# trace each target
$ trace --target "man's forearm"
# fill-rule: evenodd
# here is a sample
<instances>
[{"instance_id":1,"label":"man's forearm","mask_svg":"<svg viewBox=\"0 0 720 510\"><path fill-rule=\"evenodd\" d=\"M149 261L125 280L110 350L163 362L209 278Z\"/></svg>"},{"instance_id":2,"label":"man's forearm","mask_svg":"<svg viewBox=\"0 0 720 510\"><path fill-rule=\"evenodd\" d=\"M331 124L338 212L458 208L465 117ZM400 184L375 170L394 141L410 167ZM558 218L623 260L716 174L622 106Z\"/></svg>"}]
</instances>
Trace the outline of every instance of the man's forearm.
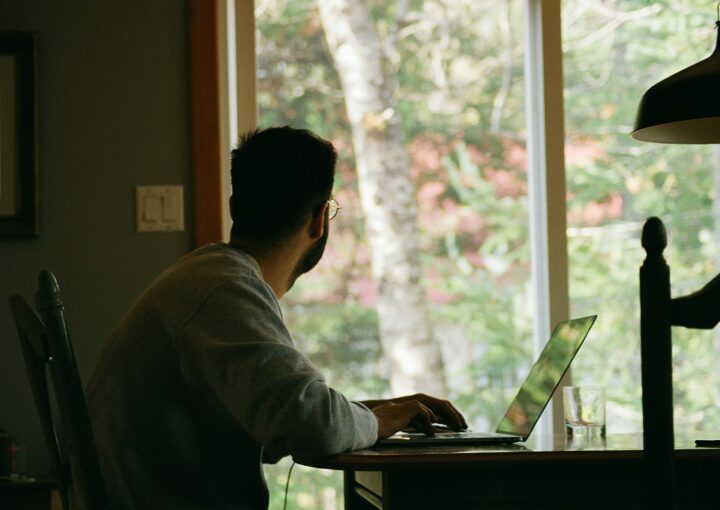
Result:
<instances>
[{"instance_id":1,"label":"man's forearm","mask_svg":"<svg viewBox=\"0 0 720 510\"><path fill-rule=\"evenodd\" d=\"M414 395L409 395L387 399L370 400L358 401L370 409L385 404L389 402L396 403L401 403L406 402L410 400L418 400L418 394L412 394Z\"/></svg>"},{"instance_id":2,"label":"man's forearm","mask_svg":"<svg viewBox=\"0 0 720 510\"><path fill-rule=\"evenodd\" d=\"M363 400L365 401L360 401L358 402L366 406L367 408L372 409L387 402L387 400Z\"/></svg>"}]
</instances>

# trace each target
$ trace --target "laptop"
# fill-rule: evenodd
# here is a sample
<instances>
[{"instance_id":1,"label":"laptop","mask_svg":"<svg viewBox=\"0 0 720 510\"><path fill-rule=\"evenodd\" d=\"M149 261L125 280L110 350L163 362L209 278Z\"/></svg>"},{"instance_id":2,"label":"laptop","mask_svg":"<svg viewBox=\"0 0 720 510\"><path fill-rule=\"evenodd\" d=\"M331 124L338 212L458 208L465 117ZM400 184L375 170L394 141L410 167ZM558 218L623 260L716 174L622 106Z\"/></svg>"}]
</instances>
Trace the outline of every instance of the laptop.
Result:
<instances>
[{"instance_id":1,"label":"laptop","mask_svg":"<svg viewBox=\"0 0 720 510\"><path fill-rule=\"evenodd\" d=\"M554 329L548 342L513 400L510 404L495 433L487 433L467 431L436 432L434 436L428 436L420 432L399 432L392 436L380 440L375 444L380 446L427 445L480 445L507 444L526 441L589 332L597 317L593 315L558 323Z\"/></svg>"}]
</instances>

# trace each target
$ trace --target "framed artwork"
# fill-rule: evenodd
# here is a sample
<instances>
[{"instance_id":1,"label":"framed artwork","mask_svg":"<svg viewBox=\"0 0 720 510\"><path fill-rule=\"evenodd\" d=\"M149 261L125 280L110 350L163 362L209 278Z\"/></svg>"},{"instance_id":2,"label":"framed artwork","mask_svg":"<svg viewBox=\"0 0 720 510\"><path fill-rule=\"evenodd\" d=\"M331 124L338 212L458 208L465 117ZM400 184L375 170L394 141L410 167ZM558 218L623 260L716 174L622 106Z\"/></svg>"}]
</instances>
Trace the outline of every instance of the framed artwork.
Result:
<instances>
[{"instance_id":1,"label":"framed artwork","mask_svg":"<svg viewBox=\"0 0 720 510\"><path fill-rule=\"evenodd\" d=\"M38 189L37 110L35 47L35 34L25 32L0 32L0 237L7 238L35 237L39 236Z\"/></svg>"}]
</instances>

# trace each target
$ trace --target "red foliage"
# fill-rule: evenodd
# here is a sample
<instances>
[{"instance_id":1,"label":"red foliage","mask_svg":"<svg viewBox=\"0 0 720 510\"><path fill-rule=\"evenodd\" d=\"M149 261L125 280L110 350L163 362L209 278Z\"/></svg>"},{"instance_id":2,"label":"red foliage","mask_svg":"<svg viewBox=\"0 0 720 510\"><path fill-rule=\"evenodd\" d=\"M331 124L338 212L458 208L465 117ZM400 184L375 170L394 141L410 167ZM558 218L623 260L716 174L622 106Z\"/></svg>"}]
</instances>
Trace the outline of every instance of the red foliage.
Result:
<instances>
[{"instance_id":1,"label":"red foliage","mask_svg":"<svg viewBox=\"0 0 720 510\"><path fill-rule=\"evenodd\" d=\"M602 201L591 201L583 207L575 207L568 212L567 218L569 224L589 226L598 225L609 219L621 218L623 211L623 198L619 193L615 192L610 194Z\"/></svg>"},{"instance_id":2,"label":"red foliage","mask_svg":"<svg viewBox=\"0 0 720 510\"><path fill-rule=\"evenodd\" d=\"M446 181L443 170L443 158L450 154L452 148L446 139L438 135L429 135L427 136L419 136L411 140L408 145L408 151L410 158L410 167L411 177L416 181L427 179Z\"/></svg>"},{"instance_id":3,"label":"red foliage","mask_svg":"<svg viewBox=\"0 0 720 510\"><path fill-rule=\"evenodd\" d=\"M461 140L449 140L442 135L433 134L416 137L408 142L411 176L417 189L418 221L422 232L421 251L435 254L435 269L447 265L446 269L452 273L456 271L455 262L449 260L441 247L442 240L448 235L455 235L462 255L473 267L480 268L484 266L483 257L477 254L483 243L492 233L489 227L489 220L471 207L458 203L455 191L451 190L444 160L454 152ZM303 287L304 299L313 298L331 301L353 300L364 306L375 307L379 295L371 276L371 252L367 242L355 238L361 233L362 207L357 187L357 172L353 162L351 140L338 136L333 142L340 156L337 171L342 187L335 190L335 196L342 208L339 216L333 223L328 247L322 262L315 271L303 278L309 284ZM491 183L497 197L518 197L527 193L526 173L527 153L524 143L508 138L500 138L484 147L466 145L468 155L486 182ZM443 304L451 302L458 297L442 290L444 277L436 273L425 275L428 282L427 297L430 303ZM462 174L468 186L476 185L472 175ZM582 214L592 215L592 210Z\"/></svg>"},{"instance_id":4,"label":"red foliage","mask_svg":"<svg viewBox=\"0 0 720 510\"><path fill-rule=\"evenodd\" d=\"M604 149L598 140L587 138L575 138L566 142L564 154L566 165L571 166L584 166L594 161L605 157Z\"/></svg>"},{"instance_id":5,"label":"red foliage","mask_svg":"<svg viewBox=\"0 0 720 510\"><path fill-rule=\"evenodd\" d=\"M457 296L436 288L429 288L426 292L426 297L429 302L433 304L438 304L442 305L450 303L459 299L459 297Z\"/></svg>"},{"instance_id":6,"label":"red foliage","mask_svg":"<svg viewBox=\"0 0 720 510\"><path fill-rule=\"evenodd\" d=\"M527 155L527 149L524 142L518 142L517 140L503 137L502 142L504 149L504 157L505 163L509 166L526 172L528 164Z\"/></svg>"},{"instance_id":7,"label":"red foliage","mask_svg":"<svg viewBox=\"0 0 720 510\"><path fill-rule=\"evenodd\" d=\"M355 299L359 303L363 306L370 308L374 308L377 302L378 294L376 285L371 277L362 277L354 280L349 283L349 289L350 293Z\"/></svg>"},{"instance_id":8,"label":"red foliage","mask_svg":"<svg viewBox=\"0 0 720 510\"><path fill-rule=\"evenodd\" d=\"M519 178L516 171L497 170L489 167L484 170L484 176L486 180L494 184L498 197L508 196L515 197L522 196L527 194L527 182Z\"/></svg>"},{"instance_id":9,"label":"red foliage","mask_svg":"<svg viewBox=\"0 0 720 510\"><path fill-rule=\"evenodd\" d=\"M430 181L432 182L427 182L421 185L419 190L417 192L417 197L420 203L431 201L436 201L437 198L445 192L447 188L446 184L441 182L435 181Z\"/></svg>"}]
</instances>

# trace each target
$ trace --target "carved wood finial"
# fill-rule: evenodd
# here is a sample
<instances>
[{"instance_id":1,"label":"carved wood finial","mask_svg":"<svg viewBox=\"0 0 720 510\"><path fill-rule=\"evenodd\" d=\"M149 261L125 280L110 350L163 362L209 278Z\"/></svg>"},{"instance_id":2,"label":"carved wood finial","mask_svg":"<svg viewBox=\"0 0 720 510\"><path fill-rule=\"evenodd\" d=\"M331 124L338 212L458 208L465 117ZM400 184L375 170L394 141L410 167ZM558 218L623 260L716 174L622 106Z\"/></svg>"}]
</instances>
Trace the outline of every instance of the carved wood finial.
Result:
<instances>
[{"instance_id":1,"label":"carved wood finial","mask_svg":"<svg viewBox=\"0 0 720 510\"><path fill-rule=\"evenodd\" d=\"M661 255L667 244L667 240L666 231L663 222L657 217L650 217L644 224L641 243L648 255Z\"/></svg>"},{"instance_id":2,"label":"carved wood finial","mask_svg":"<svg viewBox=\"0 0 720 510\"><path fill-rule=\"evenodd\" d=\"M60 300L60 290L57 280L52 272L48 270L44 270L40 272L38 279L38 288L36 296L36 303L39 310L53 307L62 306Z\"/></svg>"}]
</instances>

